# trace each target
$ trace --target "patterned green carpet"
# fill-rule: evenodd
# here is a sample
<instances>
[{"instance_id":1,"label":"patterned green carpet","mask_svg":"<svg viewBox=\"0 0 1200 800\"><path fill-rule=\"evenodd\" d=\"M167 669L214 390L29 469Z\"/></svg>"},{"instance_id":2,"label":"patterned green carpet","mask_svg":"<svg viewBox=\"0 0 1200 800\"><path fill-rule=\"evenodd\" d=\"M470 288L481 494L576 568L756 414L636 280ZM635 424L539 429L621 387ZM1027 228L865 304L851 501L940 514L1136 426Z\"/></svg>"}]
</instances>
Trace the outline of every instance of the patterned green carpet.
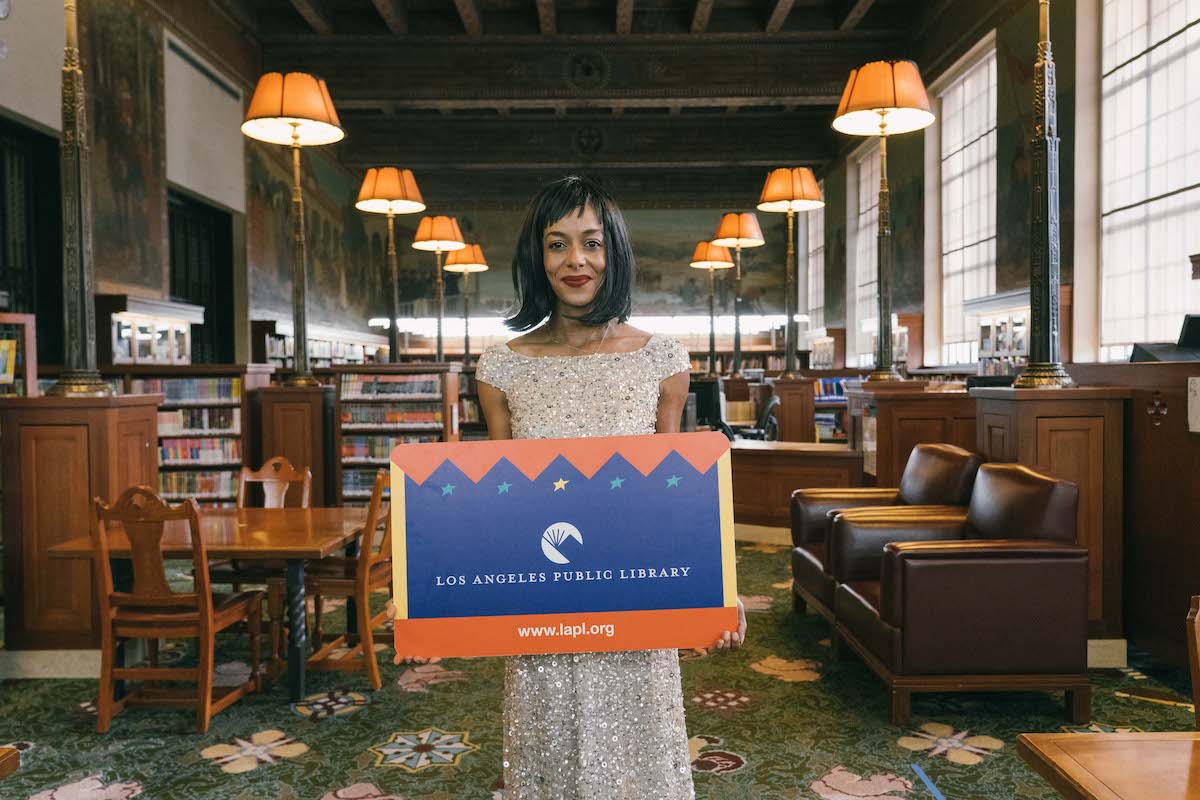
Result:
<instances>
[{"instance_id":1,"label":"patterned green carpet","mask_svg":"<svg viewBox=\"0 0 1200 800\"><path fill-rule=\"evenodd\" d=\"M96 687L91 681L0 682L0 744L15 742L23 749L21 770L0 784L0 798L47 800L120 800L135 797L169 800L450 800L504 797L501 782L500 660L456 660L420 668L397 667L384 655L384 688L372 694L359 674L321 673L310 677L311 701L290 708L279 684L216 716L207 735L197 736L190 712L135 709L117 718L109 735L97 736L88 706ZM739 545L739 583L749 614L748 644L734 655L684 655L684 687L697 793L702 800L853 800L859 798L1002 800L1057 797L1016 755L1017 733L1065 729L1061 695L918 695L911 724L899 729L886 723L887 703L882 686L859 662L830 663L825 624L817 617L797 617L791 610L787 551L776 545ZM1193 719L1178 675L1113 670L1095 673L1094 730L1188 731ZM231 635L223 646L224 659L244 659L245 638ZM230 681L247 672L244 661L218 669ZM185 661L189 652L180 647L167 649ZM331 615L330 630L341 624Z\"/></svg>"}]
</instances>

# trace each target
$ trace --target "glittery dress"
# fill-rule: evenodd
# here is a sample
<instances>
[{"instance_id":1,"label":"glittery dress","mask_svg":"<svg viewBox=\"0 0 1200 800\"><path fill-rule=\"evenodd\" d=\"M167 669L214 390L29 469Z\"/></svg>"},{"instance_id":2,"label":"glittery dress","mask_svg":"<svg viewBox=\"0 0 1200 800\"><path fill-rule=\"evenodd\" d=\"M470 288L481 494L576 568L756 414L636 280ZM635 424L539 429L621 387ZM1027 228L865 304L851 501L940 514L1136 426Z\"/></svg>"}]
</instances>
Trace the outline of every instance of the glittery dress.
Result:
<instances>
[{"instance_id":1,"label":"glittery dress","mask_svg":"<svg viewBox=\"0 0 1200 800\"><path fill-rule=\"evenodd\" d=\"M695 797L687 748L678 656L675 650L509 657L505 668L504 783L510 800L690 800ZM478 360L477 379L506 392L514 439L654 434L660 380L690 368L688 353L676 340L656 335L640 351L569 357L528 357L500 344L488 348Z\"/></svg>"}]
</instances>

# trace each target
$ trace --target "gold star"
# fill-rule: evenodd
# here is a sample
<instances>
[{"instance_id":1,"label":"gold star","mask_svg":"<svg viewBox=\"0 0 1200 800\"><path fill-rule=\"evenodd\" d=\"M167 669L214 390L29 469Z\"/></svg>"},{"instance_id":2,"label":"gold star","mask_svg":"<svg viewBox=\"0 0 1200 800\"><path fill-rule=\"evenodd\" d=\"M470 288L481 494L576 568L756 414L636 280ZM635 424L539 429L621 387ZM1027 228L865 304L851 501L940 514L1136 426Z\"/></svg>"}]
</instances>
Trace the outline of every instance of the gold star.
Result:
<instances>
[{"instance_id":1,"label":"gold star","mask_svg":"<svg viewBox=\"0 0 1200 800\"><path fill-rule=\"evenodd\" d=\"M569 484L569 480L560 479L554 483L555 491L565 490L567 482Z\"/></svg>"}]
</instances>

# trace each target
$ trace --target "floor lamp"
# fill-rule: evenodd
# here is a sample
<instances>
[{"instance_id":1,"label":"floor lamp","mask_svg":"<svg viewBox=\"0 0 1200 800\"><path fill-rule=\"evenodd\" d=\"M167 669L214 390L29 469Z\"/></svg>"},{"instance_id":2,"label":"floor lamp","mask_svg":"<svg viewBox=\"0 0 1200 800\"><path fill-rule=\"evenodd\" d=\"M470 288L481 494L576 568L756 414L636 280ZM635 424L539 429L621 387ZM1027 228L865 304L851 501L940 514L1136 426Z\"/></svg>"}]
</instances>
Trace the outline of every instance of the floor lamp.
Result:
<instances>
[{"instance_id":1,"label":"floor lamp","mask_svg":"<svg viewBox=\"0 0 1200 800\"><path fill-rule=\"evenodd\" d=\"M878 316L878 338L874 371L866 378L870 381L901 380L893 361L892 322L892 241L890 221L890 198L887 176L886 148L888 136L924 129L935 120L917 65L910 61L875 61L852 71L831 127L850 136L880 136L880 184L878 206L877 260Z\"/></svg>"},{"instance_id":2,"label":"floor lamp","mask_svg":"<svg viewBox=\"0 0 1200 800\"><path fill-rule=\"evenodd\" d=\"M401 170L394 167L368 168L355 207L367 213L387 214L387 257L391 286L391 317L389 327L389 363L399 362L399 333L397 321L399 314L399 292L398 269L394 230L394 215L418 213L426 208L411 170Z\"/></svg>"},{"instance_id":3,"label":"floor lamp","mask_svg":"<svg viewBox=\"0 0 1200 800\"><path fill-rule=\"evenodd\" d=\"M732 377L741 377L741 343L740 320L741 289L742 285L741 252L743 248L759 247L765 244L756 215L752 212L725 214L720 221L716 234L712 240L712 244L726 248L733 247L735 252L734 332L733 355L730 373Z\"/></svg>"},{"instance_id":4,"label":"floor lamp","mask_svg":"<svg viewBox=\"0 0 1200 800\"><path fill-rule=\"evenodd\" d=\"M288 385L312 386L318 384L311 371L308 354L306 307L307 272L306 266L305 213L302 193L300 148L307 146L325 145L340 141L344 135L325 82L305 73L284 73L272 72L263 75L259 80L249 106L241 131L250 138L274 144L290 146L292 154L293 185L292 190L293 242L293 313L294 359L293 370L284 382Z\"/></svg>"},{"instance_id":5,"label":"floor lamp","mask_svg":"<svg viewBox=\"0 0 1200 800\"><path fill-rule=\"evenodd\" d=\"M786 289L785 298L785 363L781 378L790 379L795 377L797 342L796 318L798 301L797 292L794 220L796 212L813 210L824 206L824 201L815 177L810 168L803 167L777 169L769 173L763 188L757 208L761 211L778 213L785 212L787 217Z\"/></svg>"},{"instance_id":6,"label":"floor lamp","mask_svg":"<svg viewBox=\"0 0 1200 800\"><path fill-rule=\"evenodd\" d=\"M438 362L444 361L443 322L444 314L444 282L442 272L442 254L466 248L457 220L447 216L428 216L421 219L412 247L419 250L436 252L437 266L435 274L437 313L436 358Z\"/></svg>"},{"instance_id":7,"label":"floor lamp","mask_svg":"<svg viewBox=\"0 0 1200 800\"><path fill-rule=\"evenodd\" d=\"M449 253L444 267L444 271L459 273L463 276L462 292L463 302L464 337L464 355L463 366L468 365L470 360L469 319L469 276L473 273L480 273L488 270L488 265L483 255L480 245L473 244Z\"/></svg>"},{"instance_id":8,"label":"floor lamp","mask_svg":"<svg viewBox=\"0 0 1200 800\"><path fill-rule=\"evenodd\" d=\"M711 377L716 375L715 320L715 270L732 268L734 263L727 248L706 241L702 241L697 244L689 266L698 269L707 269L708 275L709 342L709 353L708 358L709 366L708 373Z\"/></svg>"}]
</instances>

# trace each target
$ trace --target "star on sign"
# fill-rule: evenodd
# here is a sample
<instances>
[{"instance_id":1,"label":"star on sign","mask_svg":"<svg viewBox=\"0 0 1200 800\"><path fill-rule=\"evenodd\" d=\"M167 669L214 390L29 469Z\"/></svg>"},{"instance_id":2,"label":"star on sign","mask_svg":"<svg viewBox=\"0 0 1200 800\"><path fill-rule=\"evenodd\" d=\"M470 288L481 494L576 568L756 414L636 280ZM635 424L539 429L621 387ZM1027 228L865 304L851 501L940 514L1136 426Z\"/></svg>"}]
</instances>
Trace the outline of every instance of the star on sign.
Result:
<instances>
[{"instance_id":1,"label":"star on sign","mask_svg":"<svg viewBox=\"0 0 1200 800\"><path fill-rule=\"evenodd\" d=\"M681 479L677 476L673 475L667 479L667 488L672 488L678 486Z\"/></svg>"},{"instance_id":2,"label":"star on sign","mask_svg":"<svg viewBox=\"0 0 1200 800\"><path fill-rule=\"evenodd\" d=\"M561 477L558 481L554 482L555 491L565 490L566 484L570 482L569 480L561 479Z\"/></svg>"},{"instance_id":3,"label":"star on sign","mask_svg":"<svg viewBox=\"0 0 1200 800\"><path fill-rule=\"evenodd\" d=\"M441 487L442 491L442 496L451 495L454 490L456 486L452 484L447 484Z\"/></svg>"},{"instance_id":4,"label":"star on sign","mask_svg":"<svg viewBox=\"0 0 1200 800\"><path fill-rule=\"evenodd\" d=\"M498 494L508 494L510 489L512 484L507 482L498 485Z\"/></svg>"},{"instance_id":5,"label":"star on sign","mask_svg":"<svg viewBox=\"0 0 1200 800\"><path fill-rule=\"evenodd\" d=\"M625 479L621 477L616 477L610 481L610 489L621 488Z\"/></svg>"}]
</instances>

